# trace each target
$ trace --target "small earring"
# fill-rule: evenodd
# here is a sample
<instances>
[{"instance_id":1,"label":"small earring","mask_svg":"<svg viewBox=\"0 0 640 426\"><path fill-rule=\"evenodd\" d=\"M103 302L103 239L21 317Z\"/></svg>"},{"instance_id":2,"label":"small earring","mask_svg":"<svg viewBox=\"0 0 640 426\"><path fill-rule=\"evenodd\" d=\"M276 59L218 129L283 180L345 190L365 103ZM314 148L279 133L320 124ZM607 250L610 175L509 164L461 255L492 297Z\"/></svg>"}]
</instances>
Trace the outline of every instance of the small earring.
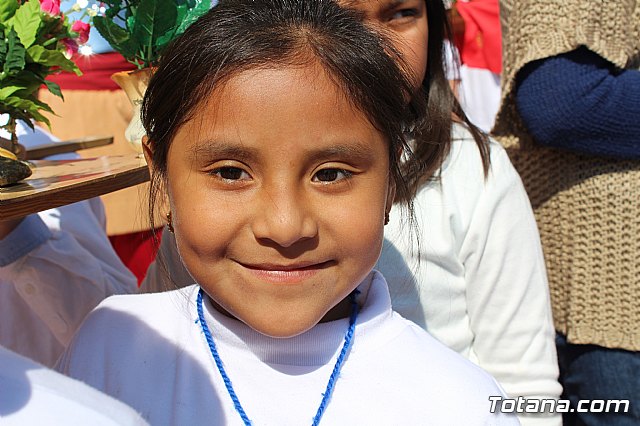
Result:
<instances>
[{"instance_id":1,"label":"small earring","mask_svg":"<svg viewBox=\"0 0 640 426\"><path fill-rule=\"evenodd\" d=\"M388 211L386 212L385 213L385 218L384 225L388 225L390 219L390 215Z\"/></svg>"},{"instance_id":2,"label":"small earring","mask_svg":"<svg viewBox=\"0 0 640 426\"><path fill-rule=\"evenodd\" d=\"M174 229L172 223L172 215L170 210L166 215L168 230L172 233L174 233Z\"/></svg>"}]
</instances>

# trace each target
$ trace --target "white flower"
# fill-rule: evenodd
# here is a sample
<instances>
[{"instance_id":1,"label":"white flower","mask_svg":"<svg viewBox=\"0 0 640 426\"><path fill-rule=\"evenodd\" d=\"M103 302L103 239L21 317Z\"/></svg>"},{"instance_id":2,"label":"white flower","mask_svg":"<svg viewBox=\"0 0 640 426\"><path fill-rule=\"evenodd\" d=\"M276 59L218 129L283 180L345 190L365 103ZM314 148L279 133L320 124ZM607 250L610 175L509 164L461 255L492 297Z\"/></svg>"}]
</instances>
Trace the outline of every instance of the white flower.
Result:
<instances>
[{"instance_id":1,"label":"white flower","mask_svg":"<svg viewBox=\"0 0 640 426\"><path fill-rule=\"evenodd\" d=\"M76 5L78 5L80 9L83 9L87 7L88 5L88 0L77 0Z\"/></svg>"}]
</instances>

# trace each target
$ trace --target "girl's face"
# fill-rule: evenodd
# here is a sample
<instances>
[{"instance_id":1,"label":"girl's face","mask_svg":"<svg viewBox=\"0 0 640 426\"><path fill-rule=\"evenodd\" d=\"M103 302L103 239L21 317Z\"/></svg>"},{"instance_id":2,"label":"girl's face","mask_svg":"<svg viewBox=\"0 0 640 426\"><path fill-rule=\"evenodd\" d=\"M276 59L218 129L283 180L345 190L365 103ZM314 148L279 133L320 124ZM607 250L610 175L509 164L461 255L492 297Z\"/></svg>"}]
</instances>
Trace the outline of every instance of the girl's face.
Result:
<instances>
[{"instance_id":1,"label":"girl's face","mask_svg":"<svg viewBox=\"0 0 640 426\"><path fill-rule=\"evenodd\" d=\"M412 72L416 86L420 85L425 77L427 66L428 38L428 25L426 5L425 0L337 0L342 6L358 10L364 13L364 18L368 23L382 26L393 34L396 40L396 48L399 49Z\"/></svg>"},{"instance_id":2,"label":"girl's face","mask_svg":"<svg viewBox=\"0 0 640 426\"><path fill-rule=\"evenodd\" d=\"M198 108L195 117L178 131L169 150L167 167L169 196L178 249L188 270L221 311L236 317L263 334L276 337L288 337L302 333L321 321L349 316L348 295L371 271L380 253L383 236L384 214L391 206L394 190L390 180L388 143L361 112L357 110L317 64L307 66L278 69L258 69L241 72L216 89L207 101Z\"/></svg>"}]
</instances>

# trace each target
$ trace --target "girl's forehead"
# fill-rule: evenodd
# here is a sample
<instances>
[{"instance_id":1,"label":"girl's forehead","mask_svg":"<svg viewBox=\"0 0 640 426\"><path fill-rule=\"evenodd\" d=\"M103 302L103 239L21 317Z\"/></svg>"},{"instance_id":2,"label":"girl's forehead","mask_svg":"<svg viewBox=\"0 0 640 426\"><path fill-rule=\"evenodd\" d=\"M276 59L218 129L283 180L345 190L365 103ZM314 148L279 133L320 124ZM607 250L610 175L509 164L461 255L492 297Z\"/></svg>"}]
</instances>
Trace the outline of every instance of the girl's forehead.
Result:
<instances>
[{"instance_id":1,"label":"girl's forehead","mask_svg":"<svg viewBox=\"0 0 640 426\"><path fill-rule=\"evenodd\" d=\"M356 105L354 100L323 66L317 62L311 62L303 66L296 65L252 68L233 73L212 91L199 106L193 120L200 125L208 125L220 128L226 123L238 120L242 123L258 123L264 120L271 121L287 112L296 119L285 126L291 129L302 120L312 122L327 119L327 123L336 119L335 114L342 115L352 111L354 114L350 121L370 122L368 116ZM220 120L212 120L212 116L217 115Z\"/></svg>"},{"instance_id":2,"label":"girl's forehead","mask_svg":"<svg viewBox=\"0 0 640 426\"><path fill-rule=\"evenodd\" d=\"M325 91L328 86L335 92L339 93L341 98L347 97L343 90L341 85L337 83L335 77L320 60L312 55L301 52L298 58L305 56L307 58L291 63L282 63L264 64L242 68L233 71L223 78L216 82L205 103L220 101L224 102L230 91L239 92L245 92L247 88L254 87L248 91L254 93L256 88L264 88L258 92L267 93L269 88L299 84L310 92L321 86ZM263 81L262 86L255 81Z\"/></svg>"}]
</instances>

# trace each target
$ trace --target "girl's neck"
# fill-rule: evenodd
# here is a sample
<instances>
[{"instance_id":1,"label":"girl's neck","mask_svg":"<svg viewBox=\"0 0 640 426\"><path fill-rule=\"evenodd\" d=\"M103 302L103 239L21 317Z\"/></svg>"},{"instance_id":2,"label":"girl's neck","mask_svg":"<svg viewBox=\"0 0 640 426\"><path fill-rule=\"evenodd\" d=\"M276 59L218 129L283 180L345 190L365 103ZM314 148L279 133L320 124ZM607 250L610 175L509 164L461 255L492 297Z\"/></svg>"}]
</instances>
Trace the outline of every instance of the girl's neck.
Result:
<instances>
[{"instance_id":1,"label":"girl's neck","mask_svg":"<svg viewBox=\"0 0 640 426\"><path fill-rule=\"evenodd\" d=\"M349 318L351 311L351 300L349 296L347 296L341 301L327 312L324 317L320 320L320 324L321 323L347 318Z\"/></svg>"}]
</instances>

